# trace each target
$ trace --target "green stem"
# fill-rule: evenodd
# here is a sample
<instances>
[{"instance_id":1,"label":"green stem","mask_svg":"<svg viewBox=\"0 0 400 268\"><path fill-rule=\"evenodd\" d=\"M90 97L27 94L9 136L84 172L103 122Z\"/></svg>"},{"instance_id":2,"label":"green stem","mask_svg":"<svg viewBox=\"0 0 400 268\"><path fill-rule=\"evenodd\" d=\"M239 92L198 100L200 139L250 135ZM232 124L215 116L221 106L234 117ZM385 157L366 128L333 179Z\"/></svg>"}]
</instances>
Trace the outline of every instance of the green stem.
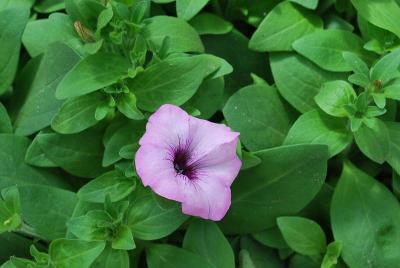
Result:
<instances>
[{"instance_id":1,"label":"green stem","mask_svg":"<svg viewBox=\"0 0 400 268\"><path fill-rule=\"evenodd\" d=\"M26 236L33 238L36 238L45 241L49 241L43 237L35 232L35 230L30 226L23 222L19 228L20 229L15 230L15 232L19 233Z\"/></svg>"}]
</instances>

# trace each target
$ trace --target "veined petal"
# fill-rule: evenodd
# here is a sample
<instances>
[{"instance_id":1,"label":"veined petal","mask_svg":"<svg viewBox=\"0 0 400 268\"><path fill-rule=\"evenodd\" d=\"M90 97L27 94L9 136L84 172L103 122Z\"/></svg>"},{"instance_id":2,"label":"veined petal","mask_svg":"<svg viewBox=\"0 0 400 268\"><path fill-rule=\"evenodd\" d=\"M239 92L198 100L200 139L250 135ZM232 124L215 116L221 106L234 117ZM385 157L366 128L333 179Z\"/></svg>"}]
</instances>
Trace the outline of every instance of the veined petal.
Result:
<instances>
[{"instance_id":1,"label":"veined petal","mask_svg":"<svg viewBox=\"0 0 400 268\"><path fill-rule=\"evenodd\" d=\"M171 162L169 159L168 150L161 149L152 145L142 145L137 152L135 158L135 164L137 173L145 186L149 186L158 194L166 198L178 201L183 201L183 193L179 183L182 178L177 175Z\"/></svg>"},{"instance_id":2,"label":"veined petal","mask_svg":"<svg viewBox=\"0 0 400 268\"><path fill-rule=\"evenodd\" d=\"M239 137L239 133L235 132L232 132L230 128L222 124L218 124L214 123L204 120L191 117L189 124L189 135L191 143L191 149L193 153L192 157L194 161L201 158L205 155L212 151L216 148L223 144L232 142Z\"/></svg>"},{"instance_id":3,"label":"veined petal","mask_svg":"<svg viewBox=\"0 0 400 268\"><path fill-rule=\"evenodd\" d=\"M197 180L186 185L185 190L185 195L184 200L182 203L182 211L186 214L200 217L204 219L210 219L216 221L220 220L224 217L228 210L230 206L231 202L231 193L230 188L224 186L217 181L213 182L207 181L203 181L201 178Z\"/></svg>"},{"instance_id":4,"label":"veined petal","mask_svg":"<svg viewBox=\"0 0 400 268\"><path fill-rule=\"evenodd\" d=\"M165 104L158 109L150 118L146 126L146 131L142 138L140 139L139 144L141 145L150 144L154 146L170 148L172 146L178 146L178 144L184 142L188 140L189 134L189 115L183 110L178 107L173 105Z\"/></svg>"}]
</instances>

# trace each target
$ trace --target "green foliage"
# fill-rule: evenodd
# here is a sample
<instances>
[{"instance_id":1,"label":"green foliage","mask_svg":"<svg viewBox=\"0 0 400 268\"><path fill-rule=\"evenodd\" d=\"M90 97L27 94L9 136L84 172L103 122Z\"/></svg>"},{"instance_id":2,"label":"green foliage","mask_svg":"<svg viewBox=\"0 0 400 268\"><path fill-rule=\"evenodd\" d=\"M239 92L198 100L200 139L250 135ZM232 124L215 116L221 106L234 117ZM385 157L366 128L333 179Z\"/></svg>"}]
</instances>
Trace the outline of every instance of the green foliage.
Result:
<instances>
[{"instance_id":1,"label":"green foliage","mask_svg":"<svg viewBox=\"0 0 400 268\"><path fill-rule=\"evenodd\" d=\"M72 268L173 268L284 268L394 268L399 266L400 223L400 48L400 0L368 0L270 0L0 0L0 268L43 267ZM135 167L136 153L143 144L142 138L147 129L180 128L179 120L171 120L167 126L147 125L152 114L163 104L177 105L194 117L225 125L240 134L236 152L242 163L239 173L230 187L230 204L227 214L218 222L188 216L180 203L160 196L144 185ZM219 176L221 162L200 172L211 172L214 179ZM164 135L145 136L164 149ZM195 194L176 197L187 202L199 197ZM145 164L157 168L159 163L156 159ZM152 180L164 179L162 169ZM175 187L172 181L162 187ZM182 187L196 182L188 180ZM170 161L170 155L165 155L163 160Z\"/></svg>"}]
</instances>

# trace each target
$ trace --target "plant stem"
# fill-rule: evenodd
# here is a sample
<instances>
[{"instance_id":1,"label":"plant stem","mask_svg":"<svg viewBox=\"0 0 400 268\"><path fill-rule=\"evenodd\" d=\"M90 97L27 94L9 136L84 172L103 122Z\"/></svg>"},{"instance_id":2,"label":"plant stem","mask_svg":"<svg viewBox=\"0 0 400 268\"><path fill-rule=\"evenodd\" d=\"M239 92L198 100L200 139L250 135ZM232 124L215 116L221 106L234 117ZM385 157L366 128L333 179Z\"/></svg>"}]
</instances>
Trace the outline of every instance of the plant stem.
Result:
<instances>
[{"instance_id":1,"label":"plant stem","mask_svg":"<svg viewBox=\"0 0 400 268\"><path fill-rule=\"evenodd\" d=\"M36 238L44 241L48 241L48 240L44 238L40 235L36 233L34 229L30 226L23 222L20 227L20 228L14 231L25 236L31 237L32 238Z\"/></svg>"}]
</instances>

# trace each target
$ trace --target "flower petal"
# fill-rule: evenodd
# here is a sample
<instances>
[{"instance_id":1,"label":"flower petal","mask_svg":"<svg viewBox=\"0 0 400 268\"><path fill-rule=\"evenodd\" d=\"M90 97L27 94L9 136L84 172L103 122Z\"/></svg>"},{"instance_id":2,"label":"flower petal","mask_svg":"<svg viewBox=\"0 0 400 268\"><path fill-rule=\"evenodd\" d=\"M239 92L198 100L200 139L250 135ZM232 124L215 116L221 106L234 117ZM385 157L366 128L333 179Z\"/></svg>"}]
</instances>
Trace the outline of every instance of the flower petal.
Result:
<instances>
[{"instance_id":1,"label":"flower petal","mask_svg":"<svg viewBox=\"0 0 400 268\"><path fill-rule=\"evenodd\" d=\"M155 146L162 147L166 147L177 146L180 142L184 142L188 139L189 131L189 115L185 111L178 107L170 104L165 104L160 107L153 115L151 115L146 126L146 131L142 138L140 139L139 143L140 145L151 144Z\"/></svg>"},{"instance_id":2,"label":"flower petal","mask_svg":"<svg viewBox=\"0 0 400 268\"><path fill-rule=\"evenodd\" d=\"M229 143L238 138L239 133L235 132L232 132L230 128L222 124L218 124L214 123L204 120L191 117L189 124L189 132L191 144L190 149L194 153L193 158L194 161L202 157L216 148L225 143Z\"/></svg>"},{"instance_id":3,"label":"flower petal","mask_svg":"<svg viewBox=\"0 0 400 268\"><path fill-rule=\"evenodd\" d=\"M151 145L142 145L137 152L135 158L135 163L137 174L141 178L143 185L148 186L155 192L163 197L177 201L183 201L184 193L182 190L180 180L182 179L177 175L171 162L168 158L168 151Z\"/></svg>"},{"instance_id":4,"label":"flower petal","mask_svg":"<svg viewBox=\"0 0 400 268\"><path fill-rule=\"evenodd\" d=\"M219 221L224 217L228 210L230 206L231 202L231 193L230 188L222 185L217 182L215 183L206 182L200 179L190 183L186 185L185 192L185 197L182 203L182 210L185 214L194 216L198 216L205 219L210 219L215 221Z\"/></svg>"},{"instance_id":5,"label":"flower petal","mask_svg":"<svg viewBox=\"0 0 400 268\"><path fill-rule=\"evenodd\" d=\"M234 180L237 176L240 170L242 163L236 153L237 138L231 142L223 144L217 147L213 150L201 158L198 165L199 167L198 173L202 176L203 180L217 180L221 183L227 187L230 187Z\"/></svg>"}]
</instances>

